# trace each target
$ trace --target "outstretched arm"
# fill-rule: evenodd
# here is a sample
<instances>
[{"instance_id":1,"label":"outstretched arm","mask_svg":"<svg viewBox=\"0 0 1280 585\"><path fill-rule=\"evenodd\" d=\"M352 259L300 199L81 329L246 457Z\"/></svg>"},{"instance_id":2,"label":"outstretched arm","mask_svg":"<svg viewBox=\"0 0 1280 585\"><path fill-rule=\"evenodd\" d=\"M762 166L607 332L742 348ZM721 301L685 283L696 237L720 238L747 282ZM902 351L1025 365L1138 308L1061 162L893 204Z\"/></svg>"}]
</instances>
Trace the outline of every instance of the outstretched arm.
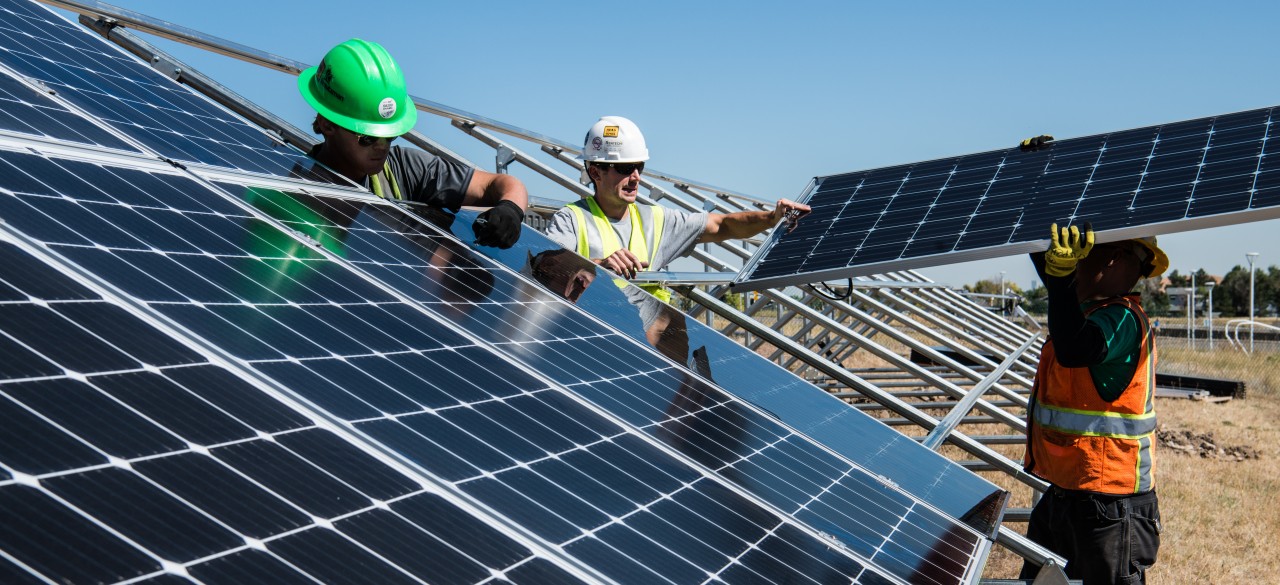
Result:
<instances>
[{"instance_id":1,"label":"outstretched arm","mask_svg":"<svg viewBox=\"0 0 1280 585\"><path fill-rule=\"evenodd\" d=\"M812 210L809 206L783 199L778 201L774 209L770 211L743 211L727 214L713 213L708 216L704 232L699 238L699 243L709 243L720 242L732 239L742 239L754 236L776 225L791 213L795 221Z\"/></svg>"}]
</instances>

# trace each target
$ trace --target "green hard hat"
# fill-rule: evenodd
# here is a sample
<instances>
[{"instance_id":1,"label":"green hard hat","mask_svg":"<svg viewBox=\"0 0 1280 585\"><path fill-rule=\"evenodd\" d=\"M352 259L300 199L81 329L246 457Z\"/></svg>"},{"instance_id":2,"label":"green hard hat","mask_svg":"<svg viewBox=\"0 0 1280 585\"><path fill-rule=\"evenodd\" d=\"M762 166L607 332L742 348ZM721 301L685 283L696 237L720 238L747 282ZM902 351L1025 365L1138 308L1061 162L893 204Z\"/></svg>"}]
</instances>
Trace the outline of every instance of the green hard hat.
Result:
<instances>
[{"instance_id":1,"label":"green hard hat","mask_svg":"<svg viewBox=\"0 0 1280 585\"><path fill-rule=\"evenodd\" d=\"M336 46L328 52L318 66L306 69L298 76L298 87L304 99L320 114L332 122L355 133L380 137L400 136L413 128L417 119L417 111L406 90L403 73L387 51L379 44L358 39L351 39Z\"/></svg>"}]
</instances>

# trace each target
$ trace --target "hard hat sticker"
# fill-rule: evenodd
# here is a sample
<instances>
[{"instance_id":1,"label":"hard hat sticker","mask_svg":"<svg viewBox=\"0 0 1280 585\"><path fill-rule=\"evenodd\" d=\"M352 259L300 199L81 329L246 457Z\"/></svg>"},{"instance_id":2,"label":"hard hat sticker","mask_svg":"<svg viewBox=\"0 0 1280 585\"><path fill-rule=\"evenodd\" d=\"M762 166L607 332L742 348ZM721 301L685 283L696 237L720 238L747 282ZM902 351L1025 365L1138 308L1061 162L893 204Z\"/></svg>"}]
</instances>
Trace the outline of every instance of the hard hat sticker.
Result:
<instances>
[{"instance_id":1,"label":"hard hat sticker","mask_svg":"<svg viewBox=\"0 0 1280 585\"><path fill-rule=\"evenodd\" d=\"M619 137L619 126L605 126L603 130L603 137Z\"/></svg>"},{"instance_id":2,"label":"hard hat sticker","mask_svg":"<svg viewBox=\"0 0 1280 585\"><path fill-rule=\"evenodd\" d=\"M397 103L392 97L386 97L380 103L378 109L380 116L385 119L389 119L395 115L397 108Z\"/></svg>"},{"instance_id":3,"label":"hard hat sticker","mask_svg":"<svg viewBox=\"0 0 1280 585\"><path fill-rule=\"evenodd\" d=\"M599 150L602 148L603 142L600 137L594 137L591 142L594 149Z\"/></svg>"}]
</instances>

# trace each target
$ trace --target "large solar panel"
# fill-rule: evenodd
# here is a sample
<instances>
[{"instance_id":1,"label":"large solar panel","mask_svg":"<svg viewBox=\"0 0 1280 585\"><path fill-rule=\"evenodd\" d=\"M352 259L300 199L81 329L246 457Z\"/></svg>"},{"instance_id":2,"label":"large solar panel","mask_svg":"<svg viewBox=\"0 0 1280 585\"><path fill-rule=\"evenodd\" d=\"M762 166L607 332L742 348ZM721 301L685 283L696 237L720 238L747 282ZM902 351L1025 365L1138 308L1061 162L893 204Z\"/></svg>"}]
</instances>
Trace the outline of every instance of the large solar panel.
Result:
<instances>
[{"instance_id":1,"label":"large solar panel","mask_svg":"<svg viewBox=\"0 0 1280 585\"><path fill-rule=\"evenodd\" d=\"M231 168L249 172L281 176L299 176L324 182L325 176L308 170L313 166L303 154L270 138L266 133L157 72L125 52L38 5L22 0L0 0L0 65L47 87L50 91L160 155L175 161Z\"/></svg>"},{"instance_id":2,"label":"large solar panel","mask_svg":"<svg viewBox=\"0 0 1280 585\"><path fill-rule=\"evenodd\" d=\"M750 290L1043 250L1049 225L1091 222L1101 242L1280 217L1280 166L1267 152L1275 108L1262 109L1054 142L1035 150L1008 149L912 164L816 178L801 199L815 209L792 233L777 232L745 266L736 285Z\"/></svg>"},{"instance_id":3,"label":"large solar panel","mask_svg":"<svg viewBox=\"0 0 1280 585\"><path fill-rule=\"evenodd\" d=\"M9 424L0 434L0 511L0 574L6 582L246 582L724 582L961 583L975 580L1004 504L1004 492L846 407L769 364L755 386L720 365L763 361L706 329L690 328L684 342L700 342L697 365L608 326L628 320L625 312L598 314L611 303L633 310L634 294L601 285L579 299L596 317L486 258L447 234L388 204L305 183L309 160L250 141L221 140L192 126L154 143L156 117L106 120L145 151L161 153L183 140L211 140L251 165L224 156L188 170L133 156L109 134L13 130L0 153L0 391ZM117 75L104 59L132 59L37 8L5 1L0 56L50 69L45 85L62 85L52 98L23 95L11 107L66 112L66 128L101 128L67 110L140 99L127 111L148 112L152 97L194 96L141 67L105 93L75 85L81 75ZM512 268L555 245L527 230L520 248L494 253ZM467 213L451 228L464 241L472 240ZM234 117L197 98L211 118ZM36 59L33 46L60 53L59 59ZM160 108L177 119L206 113Z\"/></svg>"},{"instance_id":4,"label":"large solar panel","mask_svg":"<svg viewBox=\"0 0 1280 585\"><path fill-rule=\"evenodd\" d=\"M488 345L476 342L348 269L329 254L363 257L373 249L339 236L341 220L303 240L283 232L191 179L154 170L136 172L178 183L184 196L163 209L122 204L113 194L134 192L124 170L102 163L92 189L46 167L41 184L64 186L57 197L1 187L0 214L25 237L98 276L175 327L218 350L292 397L306 410L394 456L409 467L528 531L526 535L619 582L687 581L712 575L729 582L776 575L826 582L887 582L876 565L866 565L844 549L644 439L641 433L595 412L561 388L519 368ZM378 503L351 491L328 497L318 492L326 479L272 446L243 445L244 436L213 431L189 439L196 451L227 443L226 458L259 469L248 477L301 508L316 525L335 524ZM169 395L168 389L123 382L120 392L146 393L150 408L202 425L210 418ZM333 546L315 562L345 555L346 540L320 531L293 553ZM246 194L259 209L285 209L292 198L278 191L256 189ZM0 152L0 160L20 170L41 157L29 153ZM39 322L5 320L6 331L29 335ZM36 535L59 529L32 517L23 520ZM105 372L147 368L132 362L97 365ZM74 379L94 367L74 362L62 376ZM300 439L298 449L324 453L320 440ZM323 581L341 580L337 567L319 567ZM172 472L198 482L201 466ZM89 513L95 521L114 527L113 519ZM215 213L196 200L214 202Z\"/></svg>"}]
</instances>

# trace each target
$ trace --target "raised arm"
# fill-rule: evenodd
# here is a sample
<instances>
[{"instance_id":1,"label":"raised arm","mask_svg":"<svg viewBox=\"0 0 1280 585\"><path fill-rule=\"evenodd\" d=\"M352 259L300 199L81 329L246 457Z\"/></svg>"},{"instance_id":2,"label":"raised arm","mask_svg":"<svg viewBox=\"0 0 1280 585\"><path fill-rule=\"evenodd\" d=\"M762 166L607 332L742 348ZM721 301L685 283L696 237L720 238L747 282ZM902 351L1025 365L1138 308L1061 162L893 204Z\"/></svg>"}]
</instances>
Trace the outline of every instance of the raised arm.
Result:
<instances>
[{"instance_id":1,"label":"raised arm","mask_svg":"<svg viewBox=\"0 0 1280 585\"><path fill-rule=\"evenodd\" d=\"M809 206L781 198L772 211L741 211L727 214L713 213L708 216L704 232L699 239L699 243L709 243L720 242L732 239L742 239L754 236L776 225L785 218L790 217L789 221L795 221L812 210Z\"/></svg>"}]
</instances>

